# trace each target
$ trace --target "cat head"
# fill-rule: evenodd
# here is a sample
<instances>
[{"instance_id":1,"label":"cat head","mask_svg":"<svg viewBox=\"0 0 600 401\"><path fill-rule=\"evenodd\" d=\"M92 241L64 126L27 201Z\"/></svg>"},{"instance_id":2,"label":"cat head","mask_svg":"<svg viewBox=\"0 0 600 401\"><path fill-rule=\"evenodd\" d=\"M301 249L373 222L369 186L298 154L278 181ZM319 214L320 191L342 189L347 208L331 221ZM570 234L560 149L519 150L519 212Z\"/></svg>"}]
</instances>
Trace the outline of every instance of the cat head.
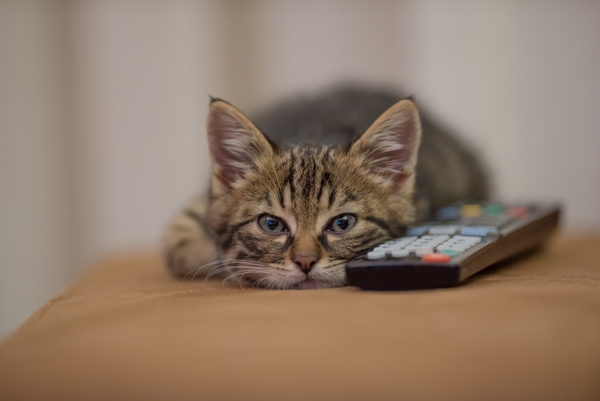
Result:
<instances>
[{"instance_id":1,"label":"cat head","mask_svg":"<svg viewBox=\"0 0 600 401\"><path fill-rule=\"evenodd\" d=\"M231 269L257 285L275 288L321 288L345 285L344 263L364 253L383 241L403 235L407 225L414 221L415 209L413 198L417 157L421 133L420 119L415 105L409 100L402 100L388 109L357 139L347 146L336 148L324 146L296 146L285 148L274 143L235 107L221 100L212 100L209 111L207 129L212 166L211 199L208 218L221 246L224 258L230 262Z\"/></svg>"}]
</instances>

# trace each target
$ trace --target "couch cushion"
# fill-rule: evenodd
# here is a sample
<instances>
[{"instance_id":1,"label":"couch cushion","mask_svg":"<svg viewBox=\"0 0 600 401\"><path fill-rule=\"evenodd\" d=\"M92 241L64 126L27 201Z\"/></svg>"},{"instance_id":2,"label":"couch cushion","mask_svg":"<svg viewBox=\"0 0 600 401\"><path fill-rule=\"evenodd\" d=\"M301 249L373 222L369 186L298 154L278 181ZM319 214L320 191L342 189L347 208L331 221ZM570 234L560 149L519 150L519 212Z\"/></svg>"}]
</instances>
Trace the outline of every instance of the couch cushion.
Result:
<instances>
[{"instance_id":1,"label":"couch cushion","mask_svg":"<svg viewBox=\"0 0 600 401\"><path fill-rule=\"evenodd\" d=\"M181 280L169 276L156 255L120 257L102 262L68 290L38 311L11 337L0 346L0 398L27 400L178 400L188 399L225 400L240 399L263 400L383 400L412 399L487 400L491 399L564 400L600 399L600 237L589 236L556 241L546 250L475 276L469 283L457 288L428 291L392 293L364 292L354 288L297 291L245 290L212 282Z\"/></svg>"}]
</instances>

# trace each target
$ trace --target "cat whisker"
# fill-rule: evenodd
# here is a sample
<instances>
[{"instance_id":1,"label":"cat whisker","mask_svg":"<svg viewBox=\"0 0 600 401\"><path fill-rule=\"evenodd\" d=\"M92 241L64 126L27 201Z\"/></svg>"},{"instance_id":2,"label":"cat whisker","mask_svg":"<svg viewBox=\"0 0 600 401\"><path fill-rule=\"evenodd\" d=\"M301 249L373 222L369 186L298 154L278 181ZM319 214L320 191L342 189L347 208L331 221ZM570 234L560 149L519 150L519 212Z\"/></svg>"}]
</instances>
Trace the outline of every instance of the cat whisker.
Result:
<instances>
[{"instance_id":1,"label":"cat whisker","mask_svg":"<svg viewBox=\"0 0 600 401\"><path fill-rule=\"evenodd\" d=\"M245 274L252 273L266 273L267 271L263 269L245 269L244 271L238 272L234 272L230 274L223 280L222 285L224 286L226 281L230 279L239 275L240 277L240 288L241 286L241 279Z\"/></svg>"},{"instance_id":2,"label":"cat whisker","mask_svg":"<svg viewBox=\"0 0 600 401\"><path fill-rule=\"evenodd\" d=\"M212 269L205 279L205 282L212 277L220 273L233 269L259 269L264 272L268 271L264 267L255 265L245 264L241 264L239 263L235 265L227 265L220 267Z\"/></svg>"},{"instance_id":3,"label":"cat whisker","mask_svg":"<svg viewBox=\"0 0 600 401\"><path fill-rule=\"evenodd\" d=\"M268 268L269 266L263 263L236 259L231 259L229 260L224 260L222 264L218 264L205 276L204 285L206 286L208 280L214 276L222 272L229 271L233 269L242 269L244 270L231 272L222 282L222 286L224 286L226 281L239 275L240 277L238 283L242 289L241 280L245 274L252 273L268 274L269 272Z\"/></svg>"},{"instance_id":4,"label":"cat whisker","mask_svg":"<svg viewBox=\"0 0 600 401\"><path fill-rule=\"evenodd\" d=\"M193 281L195 277L201 270L206 268L209 267L214 267L228 263L234 261L242 261L244 260L228 259L221 259L223 260L219 260L208 263L197 268L192 270L186 274L183 278L187 278L190 274L193 274L191 281ZM246 262L248 261L243 261Z\"/></svg>"},{"instance_id":5,"label":"cat whisker","mask_svg":"<svg viewBox=\"0 0 600 401\"><path fill-rule=\"evenodd\" d=\"M266 280L270 277L264 277L254 282L253 285L254 287L256 284L256 288L258 288L261 284L263 280Z\"/></svg>"},{"instance_id":6,"label":"cat whisker","mask_svg":"<svg viewBox=\"0 0 600 401\"><path fill-rule=\"evenodd\" d=\"M283 288L281 288L283 283L286 282L287 282L287 278L283 278L285 279L283 281L279 281L277 285L277 290L281 290Z\"/></svg>"}]
</instances>

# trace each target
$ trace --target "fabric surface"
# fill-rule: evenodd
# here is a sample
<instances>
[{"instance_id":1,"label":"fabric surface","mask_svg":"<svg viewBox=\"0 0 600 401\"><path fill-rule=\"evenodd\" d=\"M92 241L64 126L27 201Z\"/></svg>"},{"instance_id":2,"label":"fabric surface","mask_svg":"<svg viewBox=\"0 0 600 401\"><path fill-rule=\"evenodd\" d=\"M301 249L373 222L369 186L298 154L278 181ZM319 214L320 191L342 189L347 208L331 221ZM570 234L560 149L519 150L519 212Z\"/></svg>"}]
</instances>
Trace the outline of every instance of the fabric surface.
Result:
<instances>
[{"instance_id":1,"label":"fabric surface","mask_svg":"<svg viewBox=\"0 0 600 401\"><path fill-rule=\"evenodd\" d=\"M555 240L546 250L492 269L457 288L428 291L389 293L364 292L354 288L297 291L245 290L212 282L181 280L169 276L156 255L120 257L99 264L73 286L34 314L13 336L0 345L0 399L5 400L343 400L495 400L600 400L600 236Z\"/></svg>"}]
</instances>

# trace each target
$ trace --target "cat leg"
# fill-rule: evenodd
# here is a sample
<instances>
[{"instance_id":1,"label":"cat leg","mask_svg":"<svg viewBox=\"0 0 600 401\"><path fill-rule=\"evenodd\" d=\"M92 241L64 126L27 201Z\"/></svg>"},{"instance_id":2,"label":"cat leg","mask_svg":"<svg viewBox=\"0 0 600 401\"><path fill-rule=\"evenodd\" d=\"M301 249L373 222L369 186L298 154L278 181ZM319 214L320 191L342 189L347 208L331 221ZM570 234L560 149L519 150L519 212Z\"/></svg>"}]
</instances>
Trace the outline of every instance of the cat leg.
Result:
<instances>
[{"instance_id":1,"label":"cat leg","mask_svg":"<svg viewBox=\"0 0 600 401\"><path fill-rule=\"evenodd\" d=\"M212 231L206 219L208 204L208 197L204 196L196 199L180 212L169 225L164 236L164 255L168 269L174 274L180 276L197 273L201 275L208 273L201 270L211 270L209 268L197 270L207 264L217 260L219 256L218 248L213 238Z\"/></svg>"}]
</instances>

